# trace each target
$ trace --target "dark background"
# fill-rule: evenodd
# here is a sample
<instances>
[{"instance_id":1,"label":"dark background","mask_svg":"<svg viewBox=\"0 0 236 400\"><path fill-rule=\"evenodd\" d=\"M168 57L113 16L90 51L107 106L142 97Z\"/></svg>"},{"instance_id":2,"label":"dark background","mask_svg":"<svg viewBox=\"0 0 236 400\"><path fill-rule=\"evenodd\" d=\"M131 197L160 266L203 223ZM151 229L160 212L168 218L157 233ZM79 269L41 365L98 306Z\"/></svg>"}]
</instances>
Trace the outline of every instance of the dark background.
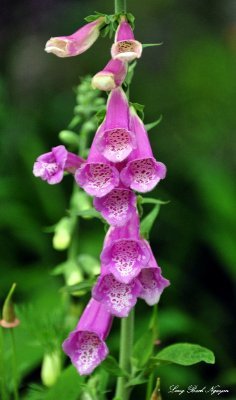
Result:
<instances>
[{"instance_id":1,"label":"dark background","mask_svg":"<svg viewBox=\"0 0 236 400\"><path fill-rule=\"evenodd\" d=\"M164 345L178 341L198 343L214 351L216 358L215 366L197 365L189 368L168 366L160 369L164 399L176 397L167 394L169 385L176 384L186 387L191 384L212 386L218 384L230 390L229 399L235 399L233 393L236 383L235 308L236 252L235 240L235 188L233 184L235 129L236 82L235 77L236 29L236 4L234 0L149 0L144 2L128 0L128 10L136 16L136 38L144 43L163 41L162 46L145 49L136 69L131 89L131 101L145 104L145 122L150 122L163 115L162 123L149 134L156 157L168 166L168 177L153 191L152 196L171 201L162 208L151 235L151 244L166 277L172 282L162 297L159 312L160 338ZM2 0L0 22L1 69L0 76L1 181L0 186L0 224L2 236L0 243L1 264L0 293L2 301L13 280L18 283L16 298L18 304L37 304L46 312L56 310L61 280L50 276L50 270L65 258L65 254L56 252L51 246L51 235L44 232L44 228L54 224L65 214L71 191L72 179L66 178L60 186L52 187L32 177L32 164L38 155L59 144L58 132L66 127L71 118L75 100L72 88L78 84L81 76L97 73L108 61L111 42L107 39L100 40L86 53L74 58L60 59L43 51L45 43L51 36L70 34L83 24L83 18L95 11L114 13L112 1L15 1L10 2ZM101 249L104 232L100 223L87 222L82 224L82 235L78 238L81 248L98 257ZM26 381L39 381L38 371L42 349L37 350L25 340L24 333L19 333L21 344L18 351L27 366L24 373ZM137 332L144 332L150 310L140 302L137 308ZM111 347L116 352L118 344L118 323L111 335Z\"/></svg>"}]
</instances>

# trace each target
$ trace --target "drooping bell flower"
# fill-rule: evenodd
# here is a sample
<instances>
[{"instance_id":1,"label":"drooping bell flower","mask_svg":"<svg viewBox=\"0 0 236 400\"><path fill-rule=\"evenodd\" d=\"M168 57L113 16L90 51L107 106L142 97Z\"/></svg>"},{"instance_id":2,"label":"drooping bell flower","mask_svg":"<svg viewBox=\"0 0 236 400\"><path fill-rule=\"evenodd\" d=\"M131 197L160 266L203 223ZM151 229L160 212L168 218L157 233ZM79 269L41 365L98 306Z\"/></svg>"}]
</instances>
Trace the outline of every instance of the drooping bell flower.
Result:
<instances>
[{"instance_id":1,"label":"drooping bell flower","mask_svg":"<svg viewBox=\"0 0 236 400\"><path fill-rule=\"evenodd\" d=\"M50 184L56 184L62 181L63 177L65 171L72 173L74 173L77 168L83 164L84 160L73 153L68 152L64 146L61 145L56 147L52 148L51 152L46 153L38 157L33 167L33 173L36 177L40 177L42 180L46 181Z\"/></svg>"},{"instance_id":2,"label":"drooping bell flower","mask_svg":"<svg viewBox=\"0 0 236 400\"><path fill-rule=\"evenodd\" d=\"M126 224L130 219L132 215L135 211L136 199L134 192L126 188L120 187L114 189L109 193L105 196L100 198L95 197L93 203L96 210L100 212L105 220L112 226L122 226Z\"/></svg>"},{"instance_id":3,"label":"drooping bell flower","mask_svg":"<svg viewBox=\"0 0 236 400\"><path fill-rule=\"evenodd\" d=\"M150 144L147 132L143 123L136 113L135 109L131 106L130 111L131 120L130 124L132 131L134 131L136 135L137 147L130 155L127 160L127 164L123 169L120 174L120 178L123 184L128 187L139 192L143 192L143 193L151 191L157 184L160 180L165 178L166 174L166 167L163 163L159 162L153 157L153 153Z\"/></svg>"},{"instance_id":4,"label":"drooping bell flower","mask_svg":"<svg viewBox=\"0 0 236 400\"><path fill-rule=\"evenodd\" d=\"M117 59L118 60L111 59L102 71L98 72L92 79L92 80L91 84L94 89L97 89L106 91L110 91L114 89L119 86L121 86L126 76L127 72L127 63Z\"/></svg>"},{"instance_id":5,"label":"drooping bell flower","mask_svg":"<svg viewBox=\"0 0 236 400\"><path fill-rule=\"evenodd\" d=\"M78 371L80 375L86 375L91 374L94 369L108 356L108 349L105 340L109 333L113 319L110 313L108 312L106 307L102 304L93 299L91 299L88 304L81 317L75 330L71 332L63 344L63 351L70 357L71 361Z\"/></svg>"},{"instance_id":6,"label":"drooping bell flower","mask_svg":"<svg viewBox=\"0 0 236 400\"><path fill-rule=\"evenodd\" d=\"M94 21L89 23L85 25L74 33L68 36L64 36L54 37L47 41L45 48L46 53L52 53L59 57L65 58L66 57L70 57L78 55L84 52L91 47L98 37L100 33L100 29L104 22L104 17L100 17Z\"/></svg>"},{"instance_id":7,"label":"drooping bell flower","mask_svg":"<svg viewBox=\"0 0 236 400\"><path fill-rule=\"evenodd\" d=\"M129 62L137 58L140 58L142 53L142 44L136 40L135 40L134 36L133 31L129 23L123 17L117 29L115 37L115 41L111 49L111 54L113 59L118 59L124 61Z\"/></svg>"},{"instance_id":8,"label":"drooping bell flower","mask_svg":"<svg viewBox=\"0 0 236 400\"><path fill-rule=\"evenodd\" d=\"M75 179L78 185L80 185L89 195L99 197L103 197L116 187L119 183L119 173L117 169L104 157L98 149L97 143L100 133L103 129L103 122L98 129L96 133L92 144L90 150L87 162L82 165L75 173Z\"/></svg>"},{"instance_id":9,"label":"drooping bell flower","mask_svg":"<svg viewBox=\"0 0 236 400\"><path fill-rule=\"evenodd\" d=\"M138 278L142 286L141 294L140 292L139 297L143 299L147 304L151 306L158 303L161 295L164 289L170 285L170 282L162 276L161 269L158 265L153 254L150 245L146 240L146 244L149 249L150 253L150 259L146 268L142 269Z\"/></svg>"},{"instance_id":10,"label":"drooping bell flower","mask_svg":"<svg viewBox=\"0 0 236 400\"><path fill-rule=\"evenodd\" d=\"M135 305L138 297L142 289L142 287L138 279L135 279L128 284L122 283L116 280L112 274L105 274L107 275L102 275L98 278L97 282L92 291L93 298L105 305L108 311L113 315L117 317L127 317L130 311Z\"/></svg>"},{"instance_id":11,"label":"drooping bell flower","mask_svg":"<svg viewBox=\"0 0 236 400\"><path fill-rule=\"evenodd\" d=\"M147 265L150 258L150 253L145 241L139 237L139 225L137 213L133 213L132 217L127 223L127 224L121 227L111 227L107 233L104 243L104 247L101 254L102 274L113 274L116 280L122 283L129 284L132 280L138 276L142 268L143 268Z\"/></svg>"},{"instance_id":12,"label":"drooping bell flower","mask_svg":"<svg viewBox=\"0 0 236 400\"><path fill-rule=\"evenodd\" d=\"M121 88L117 88L112 90L108 98L106 116L102 128L99 132L97 139L97 147L106 159L114 163L121 162L128 157L128 156L136 146L135 134L129 129L130 118L129 113L129 106L127 98L124 92Z\"/></svg>"}]
</instances>

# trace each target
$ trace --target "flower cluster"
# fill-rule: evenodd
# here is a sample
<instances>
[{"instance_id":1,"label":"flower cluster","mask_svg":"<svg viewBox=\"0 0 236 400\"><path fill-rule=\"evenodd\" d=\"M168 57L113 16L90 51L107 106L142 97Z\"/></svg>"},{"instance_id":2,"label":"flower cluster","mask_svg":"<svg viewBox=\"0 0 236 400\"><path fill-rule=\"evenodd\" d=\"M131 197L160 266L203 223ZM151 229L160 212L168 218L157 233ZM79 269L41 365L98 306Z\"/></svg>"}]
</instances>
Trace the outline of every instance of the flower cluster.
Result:
<instances>
[{"instance_id":1,"label":"flower cluster","mask_svg":"<svg viewBox=\"0 0 236 400\"><path fill-rule=\"evenodd\" d=\"M165 178L166 166L154 158L145 127L135 110L130 104L121 86L126 76L129 62L140 57L142 53L142 45L134 37L132 29L125 17L121 18L111 50L112 58L104 68L92 78L92 87L110 92L107 103L105 119L98 128L93 140L87 159L85 160L67 151L64 146L56 146L51 152L40 156L35 162L33 173L50 184L58 183L62 180L64 171L72 173L78 185L94 199L94 206L101 214L110 226L105 238L101 258L101 273L92 291L92 297L76 328L64 342L63 347L80 374L89 374L109 354L105 341L110 329L113 317L127 317L139 298L144 299L149 306L157 303L164 288L169 285L169 281L163 278L160 268L157 264L149 244L140 234L140 224L134 191L145 193L152 190L160 180ZM75 33L67 37L51 38L46 45L46 51L61 57L73 56L82 53L90 47L99 35L99 31L105 22L103 17L99 17L97 20L84 26Z\"/></svg>"}]
</instances>

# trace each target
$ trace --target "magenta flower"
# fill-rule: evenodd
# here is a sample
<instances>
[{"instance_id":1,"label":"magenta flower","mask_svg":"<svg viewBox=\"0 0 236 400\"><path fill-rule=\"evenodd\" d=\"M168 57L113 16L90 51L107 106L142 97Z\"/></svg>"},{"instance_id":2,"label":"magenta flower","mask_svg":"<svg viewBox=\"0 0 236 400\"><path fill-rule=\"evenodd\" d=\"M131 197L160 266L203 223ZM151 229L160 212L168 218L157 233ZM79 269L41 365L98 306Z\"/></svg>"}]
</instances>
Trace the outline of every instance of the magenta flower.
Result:
<instances>
[{"instance_id":1,"label":"magenta flower","mask_svg":"<svg viewBox=\"0 0 236 400\"><path fill-rule=\"evenodd\" d=\"M122 226L127 223L136 209L135 207L136 203L136 197L132 191L126 188L119 187L114 189L109 193L105 196L100 198L95 197L93 203L96 210L100 212L105 220L111 225L116 226Z\"/></svg>"},{"instance_id":2,"label":"magenta flower","mask_svg":"<svg viewBox=\"0 0 236 400\"><path fill-rule=\"evenodd\" d=\"M99 132L97 139L97 146L99 150L105 158L114 163L120 162L127 158L128 156L136 146L135 134L129 130L129 106L128 101L124 92L120 87L111 91L108 99L106 117L104 121L102 129Z\"/></svg>"},{"instance_id":3,"label":"magenta flower","mask_svg":"<svg viewBox=\"0 0 236 400\"><path fill-rule=\"evenodd\" d=\"M142 286L141 294L140 292L139 297L145 300L147 304L151 306L158 303L161 295L164 289L170 285L170 282L161 275L161 269L158 265L153 254L150 245L146 240L146 244L149 249L150 253L150 260L146 267L141 272L138 278Z\"/></svg>"},{"instance_id":4,"label":"magenta flower","mask_svg":"<svg viewBox=\"0 0 236 400\"><path fill-rule=\"evenodd\" d=\"M47 41L45 48L46 52L55 54L59 57L69 57L78 55L84 52L91 47L98 37L100 32L99 30L101 26L104 22L104 17L101 17L96 20L92 22L85 25L74 33L68 36L64 36L54 37Z\"/></svg>"},{"instance_id":5,"label":"magenta flower","mask_svg":"<svg viewBox=\"0 0 236 400\"><path fill-rule=\"evenodd\" d=\"M112 59L108 63L104 68L103 70L99 72L92 78L92 82L91 83L93 88L96 89L107 91L114 89L122 84L126 76L127 72L127 63L117 60Z\"/></svg>"},{"instance_id":6,"label":"magenta flower","mask_svg":"<svg viewBox=\"0 0 236 400\"><path fill-rule=\"evenodd\" d=\"M116 32L115 38L115 42L112 46L111 51L112 58L122 60L128 62L141 57L142 51L142 44L136 40L135 40L133 32L131 27L128 22L124 18L120 23Z\"/></svg>"},{"instance_id":7,"label":"magenta flower","mask_svg":"<svg viewBox=\"0 0 236 400\"><path fill-rule=\"evenodd\" d=\"M101 254L102 274L113 274L116 280L122 283L129 284L134 278L138 276L142 268L143 268L147 265L150 258L150 253L145 241L140 239L138 232L139 231L138 218L137 214L134 214L128 223L122 227L111 228L107 233L104 243L104 247Z\"/></svg>"},{"instance_id":8,"label":"magenta flower","mask_svg":"<svg viewBox=\"0 0 236 400\"><path fill-rule=\"evenodd\" d=\"M136 113L132 106L130 110L131 120L131 129L135 132L136 136L137 144L137 149L133 151L130 155L127 160L127 164L120 174L120 178L124 185L130 188L139 192L147 192L152 190L157 184L160 180L165 178L166 174L166 166L162 163L156 161L153 155L148 136L143 123Z\"/></svg>"},{"instance_id":9,"label":"magenta flower","mask_svg":"<svg viewBox=\"0 0 236 400\"><path fill-rule=\"evenodd\" d=\"M112 274L108 274L106 275L102 275L98 278L97 282L92 291L93 298L100 302L104 304L109 312L113 315L119 317L127 317L130 311L135 305L138 297L142 289L142 287L138 279L134 279L133 281L128 284L122 283L116 280Z\"/></svg>"},{"instance_id":10,"label":"magenta flower","mask_svg":"<svg viewBox=\"0 0 236 400\"><path fill-rule=\"evenodd\" d=\"M94 369L108 356L108 349L106 345L105 340L109 333L113 318L104 305L93 299L91 299L83 313L75 330L70 333L68 338L63 342L63 351L70 357L71 361L78 371L80 375L86 375L91 374Z\"/></svg>"},{"instance_id":11,"label":"magenta flower","mask_svg":"<svg viewBox=\"0 0 236 400\"><path fill-rule=\"evenodd\" d=\"M61 145L56 147L52 148L51 152L46 153L38 157L33 167L33 173L36 177L40 177L41 179L46 181L50 184L56 184L62 181L64 173L64 171L74 173L77 168L81 166L84 161L83 159L79 157L72 153L68 152L64 146Z\"/></svg>"},{"instance_id":12,"label":"magenta flower","mask_svg":"<svg viewBox=\"0 0 236 400\"><path fill-rule=\"evenodd\" d=\"M103 128L103 123L98 129L95 135L90 151L87 161L76 171L75 176L76 181L89 195L99 197L103 197L116 187L119 183L119 173L115 167L111 163L106 160L97 147L98 136Z\"/></svg>"}]
</instances>

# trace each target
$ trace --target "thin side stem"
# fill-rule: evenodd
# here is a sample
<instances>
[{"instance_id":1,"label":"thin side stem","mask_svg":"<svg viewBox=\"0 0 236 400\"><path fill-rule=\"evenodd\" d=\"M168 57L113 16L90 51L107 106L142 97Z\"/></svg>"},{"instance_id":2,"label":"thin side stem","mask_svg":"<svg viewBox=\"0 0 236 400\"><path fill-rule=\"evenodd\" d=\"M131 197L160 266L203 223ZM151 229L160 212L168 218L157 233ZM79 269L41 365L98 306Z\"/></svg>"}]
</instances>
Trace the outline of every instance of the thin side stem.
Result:
<instances>
[{"instance_id":1,"label":"thin side stem","mask_svg":"<svg viewBox=\"0 0 236 400\"><path fill-rule=\"evenodd\" d=\"M14 400L19 400L18 385L18 376L17 365L16 348L14 332L14 329L10 329L11 342L12 348L12 366L14 389Z\"/></svg>"},{"instance_id":2,"label":"thin side stem","mask_svg":"<svg viewBox=\"0 0 236 400\"><path fill-rule=\"evenodd\" d=\"M130 313L128 317L121 320L121 326L120 349L120 355L119 362L120 368L128 374L131 372L131 366L130 361L132 353L133 338L134 322L134 308ZM129 400L130 389L125 386L128 382L128 377L120 377L117 379L116 398L120 400Z\"/></svg>"},{"instance_id":3,"label":"thin side stem","mask_svg":"<svg viewBox=\"0 0 236 400\"><path fill-rule=\"evenodd\" d=\"M115 13L122 13L122 12L126 13L126 0L115 0Z\"/></svg>"},{"instance_id":4,"label":"thin side stem","mask_svg":"<svg viewBox=\"0 0 236 400\"><path fill-rule=\"evenodd\" d=\"M5 384L4 364L4 343L3 330L1 326L0 329L0 380L1 396L2 400L7 400L7 396Z\"/></svg>"}]
</instances>

